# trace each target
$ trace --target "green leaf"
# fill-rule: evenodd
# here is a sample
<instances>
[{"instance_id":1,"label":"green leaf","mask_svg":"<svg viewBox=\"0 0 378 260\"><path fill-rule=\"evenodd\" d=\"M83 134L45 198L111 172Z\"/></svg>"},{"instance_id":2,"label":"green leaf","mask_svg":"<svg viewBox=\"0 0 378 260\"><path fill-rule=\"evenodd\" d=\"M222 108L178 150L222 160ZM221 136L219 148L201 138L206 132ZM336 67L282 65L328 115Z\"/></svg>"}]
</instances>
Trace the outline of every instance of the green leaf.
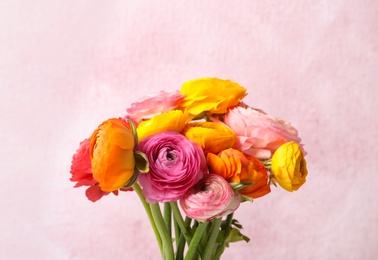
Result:
<instances>
[{"instance_id":1,"label":"green leaf","mask_svg":"<svg viewBox=\"0 0 378 260\"><path fill-rule=\"evenodd\" d=\"M149 162L147 157L144 153L139 151L135 151L134 154L136 164L136 168L142 173L146 173L149 172Z\"/></svg>"},{"instance_id":2,"label":"green leaf","mask_svg":"<svg viewBox=\"0 0 378 260\"><path fill-rule=\"evenodd\" d=\"M227 247L229 247L229 243L242 241L246 241L247 243L251 240L249 238L241 233L239 229L235 228L233 228L230 233L228 237L226 238L225 245Z\"/></svg>"}]
</instances>

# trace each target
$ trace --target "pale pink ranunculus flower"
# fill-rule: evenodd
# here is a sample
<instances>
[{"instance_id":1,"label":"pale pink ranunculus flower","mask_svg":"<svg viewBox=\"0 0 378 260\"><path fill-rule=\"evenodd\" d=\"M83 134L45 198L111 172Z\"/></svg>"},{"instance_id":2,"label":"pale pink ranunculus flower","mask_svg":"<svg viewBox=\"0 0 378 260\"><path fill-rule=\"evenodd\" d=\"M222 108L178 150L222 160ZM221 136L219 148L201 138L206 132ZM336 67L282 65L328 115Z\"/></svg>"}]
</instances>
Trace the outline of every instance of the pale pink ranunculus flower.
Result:
<instances>
[{"instance_id":1,"label":"pale pink ranunculus flower","mask_svg":"<svg viewBox=\"0 0 378 260\"><path fill-rule=\"evenodd\" d=\"M172 110L177 108L180 103L185 98L178 90L173 92L160 91L158 94L145 96L136 102L132 103L126 111L127 113L126 117L131 119L137 123L138 125L142 120L149 119L156 115L164 112L168 112Z\"/></svg>"},{"instance_id":2,"label":"pale pink ranunculus flower","mask_svg":"<svg viewBox=\"0 0 378 260\"><path fill-rule=\"evenodd\" d=\"M301 140L296 129L287 122L281 119L269 115L259 110L248 107L239 106L229 109L225 115L224 122L227 125L236 133L237 137L236 148L246 153L259 159L270 159L277 148L286 142L293 141L300 144ZM304 145L300 145L302 150Z\"/></svg>"},{"instance_id":3,"label":"pale pink ranunculus flower","mask_svg":"<svg viewBox=\"0 0 378 260\"><path fill-rule=\"evenodd\" d=\"M149 163L149 172L139 174L138 181L142 187L142 191L148 203L165 202L169 202L176 201L182 197L193 185L199 181L208 170L205 157L203 152L199 145L189 140L178 132L170 131L168 132L162 132L148 137L142 140L136 149L147 155Z\"/></svg>"},{"instance_id":4,"label":"pale pink ranunculus flower","mask_svg":"<svg viewBox=\"0 0 378 260\"><path fill-rule=\"evenodd\" d=\"M222 177L216 174L208 174L189 190L180 200L180 206L188 217L204 222L211 221L212 219L224 216L234 212L239 207L241 199L241 195L233 190L229 183Z\"/></svg>"}]
</instances>

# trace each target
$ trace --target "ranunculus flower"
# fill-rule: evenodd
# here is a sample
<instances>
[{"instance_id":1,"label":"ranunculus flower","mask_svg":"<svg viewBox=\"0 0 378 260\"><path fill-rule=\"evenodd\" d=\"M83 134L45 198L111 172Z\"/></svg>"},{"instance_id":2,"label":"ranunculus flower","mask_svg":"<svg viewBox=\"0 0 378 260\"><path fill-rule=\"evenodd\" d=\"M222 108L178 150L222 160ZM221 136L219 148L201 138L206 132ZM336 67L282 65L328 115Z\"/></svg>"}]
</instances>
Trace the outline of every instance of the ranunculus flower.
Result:
<instances>
[{"instance_id":1,"label":"ranunculus flower","mask_svg":"<svg viewBox=\"0 0 378 260\"><path fill-rule=\"evenodd\" d=\"M260 159L270 159L277 148L284 143L291 141L294 141L298 143L302 140L298 137L298 131L288 123L283 120L273 117L262 112L251 108L237 107L233 107L225 115L224 121L230 128L234 130L237 136L236 148L248 154Z\"/></svg>"},{"instance_id":2,"label":"ranunculus flower","mask_svg":"<svg viewBox=\"0 0 378 260\"><path fill-rule=\"evenodd\" d=\"M181 132L184 128L187 122L188 122L193 118L187 113L185 113L179 110L174 110L155 116L149 120L143 121L138 125L137 130L138 137L140 141L149 136L162 132L168 131L172 131Z\"/></svg>"},{"instance_id":3,"label":"ranunculus flower","mask_svg":"<svg viewBox=\"0 0 378 260\"><path fill-rule=\"evenodd\" d=\"M138 124L143 120L149 119L156 115L176 109L180 103L185 97L177 91L169 93L165 91L162 91L155 95L147 96L131 104L131 106L127 110L127 117L131 119Z\"/></svg>"},{"instance_id":4,"label":"ranunculus flower","mask_svg":"<svg viewBox=\"0 0 378 260\"><path fill-rule=\"evenodd\" d=\"M272 158L271 163L271 170L274 175L275 179L281 187L288 191L292 191L297 190L305 183L308 172L307 173L306 163L303 152L301 150L298 144L294 142L289 142L282 145L277 149Z\"/></svg>"},{"instance_id":5,"label":"ranunculus flower","mask_svg":"<svg viewBox=\"0 0 378 260\"><path fill-rule=\"evenodd\" d=\"M165 202L171 202L180 199L187 190L200 180L207 171L206 159L201 148L195 143L187 139L182 135L176 132L163 132L145 138L138 146L138 150L146 154L149 162L149 172L143 174L139 174L138 181L143 189L143 193L148 203Z\"/></svg>"},{"instance_id":6,"label":"ranunculus flower","mask_svg":"<svg viewBox=\"0 0 378 260\"><path fill-rule=\"evenodd\" d=\"M251 156L245 154L238 150L230 148L221 152L217 155L210 153L207 156L207 161L210 168L210 171L221 176L231 183L253 183L252 185L244 187L239 190L241 194L251 198L257 198L265 195L270 192L270 186L268 182L268 173L263 164L257 159Z\"/></svg>"},{"instance_id":7,"label":"ranunculus flower","mask_svg":"<svg viewBox=\"0 0 378 260\"><path fill-rule=\"evenodd\" d=\"M71 171L72 176L70 180L78 183L73 187L89 186L86 191L86 195L88 199L94 202L98 200L103 196L109 194L109 192L105 192L101 190L99 186L97 181L93 179L93 176L91 168L91 163L89 149L89 139L85 139L85 140L81 142L79 148L73 156L71 167ZM117 195L118 191L113 192Z\"/></svg>"},{"instance_id":8,"label":"ranunculus flower","mask_svg":"<svg viewBox=\"0 0 378 260\"><path fill-rule=\"evenodd\" d=\"M133 134L130 125L121 120L121 119L113 118L102 123L94 132L91 137L90 144L90 154L93 177L99 184L100 189L108 192L117 190L128 184L133 178L135 165L134 150L135 143Z\"/></svg>"},{"instance_id":9,"label":"ranunculus flower","mask_svg":"<svg viewBox=\"0 0 378 260\"><path fill-rule=\"evenodd\" d=\"M227 181L222 177L216 174L208 174L189 190L180 200L180 206L188 217L204 222L210 221L210 220L227 215L235 211L239 207L241 198L240 194L234 191Z\"/></svg>"},{"instance_id":10,"label":"ranunculus flower","mask_svg":"<svg viewBox=\"0 0 378 260\"><path fill-rule=\"evenodd\" d=\"M211 122L195 122L187 124L182 133L184 135L189 139L199 144L204 151L205 154L209 152L214 153L218 153L225 149L233 147L236 141L236 135L231 129L224 125L219 123Z\"/></svg>"},{"instance_id":11,"label":"ranunculus flower","mask_svg":"<svg viewBox=\"0 0 378 260\"><path fill-rule=\"evenodd\" d=\"M246 89L236 83L229 80L223 80L215 78L204 78L200 79L192 80L183 84L180 94L187 96L186 97L181 105L183 109L184 109L193 115L198 115L204 112L208 111L213 114L221 114L225 113L229 107L236 106L246 95Z\"/></svg>"}]
</instances>

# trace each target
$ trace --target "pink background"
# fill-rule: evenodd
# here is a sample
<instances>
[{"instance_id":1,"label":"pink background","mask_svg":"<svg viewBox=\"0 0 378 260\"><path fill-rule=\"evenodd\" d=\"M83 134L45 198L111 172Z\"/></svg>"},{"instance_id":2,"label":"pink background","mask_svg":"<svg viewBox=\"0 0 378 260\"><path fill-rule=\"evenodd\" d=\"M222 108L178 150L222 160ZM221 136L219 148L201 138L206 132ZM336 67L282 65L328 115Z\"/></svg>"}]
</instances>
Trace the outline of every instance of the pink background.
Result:
<instances>
[{"instance_id":1,"label":"pink background","mask_svg":"<svg viewBox=\"0 0 378 260\"><path fill-rule=\"evenodd\" d=\"M179 89L183 82L200 77L216 77L233 80L248 88L247 103L292 122L298 129L308 152L308 181L298 192L290 193L275 187L272 193L250 204L244 203L236 214L251 242L234 244L225 252L225 259L377 259L378 230L377 176L378 104L378 4L375 0L295 1L116 1L37 1L5 0L0 3L0 145L1 170L0 181L0 259L161 259L146 215L135 193L124 193L117 197L109 196L94 204L85 199L84 189L73 189L69 173L71 157L81 140L87 137L106 118L124 115L127 105L146 94Z\"/></svg>"}]
</instances>

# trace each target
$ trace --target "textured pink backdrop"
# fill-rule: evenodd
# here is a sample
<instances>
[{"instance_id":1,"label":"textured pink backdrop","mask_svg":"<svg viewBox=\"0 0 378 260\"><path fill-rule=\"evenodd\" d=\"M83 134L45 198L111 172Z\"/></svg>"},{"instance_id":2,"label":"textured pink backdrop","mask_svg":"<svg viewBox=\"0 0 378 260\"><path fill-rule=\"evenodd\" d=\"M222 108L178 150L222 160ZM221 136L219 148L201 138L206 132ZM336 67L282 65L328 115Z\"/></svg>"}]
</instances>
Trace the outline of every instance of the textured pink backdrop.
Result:
<instances>
[{"instance_id":1,"label":"textured pink backdrop","mask_svg":"<svg viewBox=\"0 0 378 260\"><path fill-rule=\"evenodd\" d=\"M70 158L81 140L88 136L98 124L109 117L122 116L130 103L148 93L179 88L186 80L207 76L231 79L248 88L247 103L290 121L298 128L306 146L309 172L308 181L299 192L289 193L277 188L269 195L249 204L243 204L236 215L252 239L250 243L236 243L224 254L226 259L376 259L378 238L377 165L378 118L375 114L378 110L378 1L356 0L313 1L305 0L288 1L151 1L47 1L4 0L0 5L0 156L1 160L0 191L0 259L159 259L158 250L146 216L135 194L129 192L118 197L109 196L94 204L86 200L83 189L73 189L69 179Z\"/></svg>"}]
</instances>

